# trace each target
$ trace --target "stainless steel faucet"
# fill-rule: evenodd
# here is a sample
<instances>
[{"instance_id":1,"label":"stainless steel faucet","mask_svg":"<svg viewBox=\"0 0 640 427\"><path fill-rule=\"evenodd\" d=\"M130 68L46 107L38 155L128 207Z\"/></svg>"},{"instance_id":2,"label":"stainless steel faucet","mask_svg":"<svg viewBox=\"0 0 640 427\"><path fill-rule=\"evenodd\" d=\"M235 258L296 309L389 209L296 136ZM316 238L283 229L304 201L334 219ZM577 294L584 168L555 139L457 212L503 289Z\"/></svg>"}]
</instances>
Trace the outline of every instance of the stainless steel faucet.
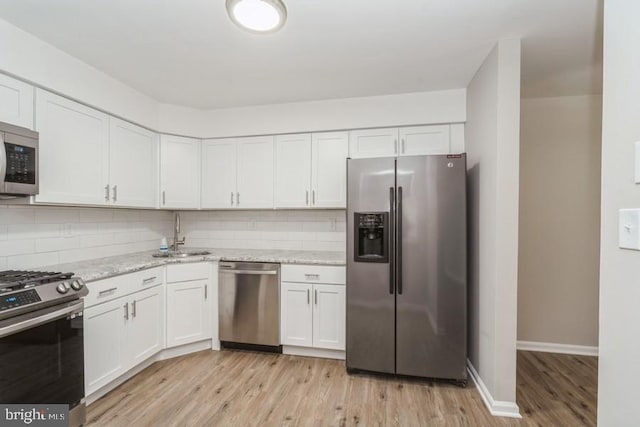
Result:
<instances>
[{"instance_id":1,"label":"stainless steel faucet","mask_svg":"<svg viewBox=\"0 0 640 427\"><path fill-rule=\"evenodd\" d=\"M172 249L173 251L177 252L180 245L184 245L185 243L186 238L184 235L181 240L180 238L179 240L180 226L180 216L178 212L176 212L174 216L174 231Z\"/></svg>"}]
</instances>

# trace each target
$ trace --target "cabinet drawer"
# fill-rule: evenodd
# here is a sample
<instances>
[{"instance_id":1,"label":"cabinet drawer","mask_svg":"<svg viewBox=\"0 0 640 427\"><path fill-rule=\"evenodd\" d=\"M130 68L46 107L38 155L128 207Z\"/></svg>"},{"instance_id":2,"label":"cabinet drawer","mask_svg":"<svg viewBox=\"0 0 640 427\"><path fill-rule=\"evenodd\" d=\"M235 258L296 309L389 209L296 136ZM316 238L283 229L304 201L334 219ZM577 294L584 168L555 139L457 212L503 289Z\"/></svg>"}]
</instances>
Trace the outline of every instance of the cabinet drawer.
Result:
<instances>
[{"instance_id":1,"label":"cabinet drawer","mask_svg":"<svg viewBox=\"0 0 640 427\"><path fill-rule=\"evenodd\" d=\"M315 283L339 284L344 285L346 282L346 268L343 266L327 266L305 265L282 265L281 270L281 281L286 282Z\"/></svg>"},{"instance_id":2,"label":"cabinet drawer","mask_svg":"<svg viewBox=\"0 0 640 427\"><path fill-rule=\"evenodd\" d=\"M204 279L208 279L211 271L211 263L188 263L184 264L167 265L167 283L171 283L194 280Z\"/></svg>"},{"instance_id":3,"label":"cabinet drawer","mask_svg":"<svg viewBox=\"0 0 640 427\"><path fill-rule=\"evenodd\" d=\"M163 283L164 275L164 267L158 267L150 269L144 270L133 273L117 276L94 282L86 283L90 293L84 298L85 306L88 307L115 299L125 295L158 285Z\"/></svg>"}]
</instances>

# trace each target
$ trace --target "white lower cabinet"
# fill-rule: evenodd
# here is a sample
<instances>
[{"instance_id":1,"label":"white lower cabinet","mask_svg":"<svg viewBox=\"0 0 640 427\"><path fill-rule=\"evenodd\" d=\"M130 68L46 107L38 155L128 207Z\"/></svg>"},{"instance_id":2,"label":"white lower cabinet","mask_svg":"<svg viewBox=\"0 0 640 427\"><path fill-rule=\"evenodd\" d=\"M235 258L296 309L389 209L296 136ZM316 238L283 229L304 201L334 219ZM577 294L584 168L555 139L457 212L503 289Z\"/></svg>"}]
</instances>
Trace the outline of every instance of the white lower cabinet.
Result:
<instances>
[{"instance_id":1,"label":"white lower cabinet","mask_svg":"<svg viewBox=\"0 0 640 427\"><path fill-rule=\"evenodd\" d=\"M334 350L345 350L346 304L346 295L344 281L344 267L310 266L295 266L283 265L281 272L282 281L281 286L281 344L289 346L295 346ZM326 283L315 283L324 279ZM288 279L297 281L287 281Z\"/></svg>"},{"instance_id":2,"label":"white lower cabinet","mask_svg":"<svg viewBox=\"0 0 640 427\"><path fill-rule=\"evenodd\" d=\"M211 268L211 263L195 263L193 264L179 264L167 266L167 301L166 308L167 319L166 342L168 348L201 341L212 338L211 303L214 295L210 286Z\"/></svg>"},{"instance_id":3,"label":"white lower cabinet","mask_svg":"<svg viewBox=\"0 0 640 427\"><path fill-rule=\"evenodd\" d=\"M164 348L164 286L157 286L87 308L84 312L85 364L85 389L87 396L111 382L127 371ZM122 280L127 280L125 275Z\"/></svg>"}]
</instances>

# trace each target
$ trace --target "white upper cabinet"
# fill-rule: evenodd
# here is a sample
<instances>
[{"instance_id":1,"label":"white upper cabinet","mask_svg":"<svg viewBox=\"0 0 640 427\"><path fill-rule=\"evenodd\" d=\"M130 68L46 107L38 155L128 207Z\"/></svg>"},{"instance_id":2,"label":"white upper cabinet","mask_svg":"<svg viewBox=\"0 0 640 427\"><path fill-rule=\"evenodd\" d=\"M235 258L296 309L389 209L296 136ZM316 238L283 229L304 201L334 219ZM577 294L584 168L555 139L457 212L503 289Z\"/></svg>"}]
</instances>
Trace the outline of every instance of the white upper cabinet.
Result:
<instances>
[{"instance_id":1,"label":"white upper cabinet","mask_svg":"<svg viewBox=\"0 0 640 427\"><path fill-rule=\"evenodd\" d=\"M177 208L194 209L200 207L200 192L201 142L197 139L165 135L161 135L161 142L160 149L161 155L160 178L160 208Z\"/></svg>"},{"instance_id":2,"label":"white upper cabinet","mask_svg":"<svg viewBox=\"0 0 640 427\"><path fill-rule=\"evenodd\" d=\"M38 89L36 96L36 131L40 132L39 193L35 198L36 202L103 205L109 201L108 187L109 149L109 121L107 115L54 94Z\"/></svg>"},{"instance_id":3,"label":"white upper cabinet","mask_svg":"<svg viewBox=\"0 0 640 427\"><path fill-rule=\"evenodd\" d=\"M312 197L311 202L314 207L335 208L346 208L346 161L348 154L348 132L328 132L326 133L313 133L312 138Z\"/></svg>"},{"instance_id":4,"label":"white upper cabinet","mask_svg":"<svg viewBox=\"0 0 640 427\"><path fill-rule=\"evenodd\" d=\"M259 137L237 138L237 188L235 206L242 209L251 208L273 208L274 204L273 196L274 190L274 136L261 136Z\"/></svg>"},{"instance_id":5,"label":"white upper cabinet","mask_svg":"<svg viewBox=\"0 0 640 427\"><path fill-rule=\"evenodd\" d=\"M31 129L33 129L34 121L34 88L30 85L0 73L0 121Z\"/></svg>"},{"instance_id":6,"label":"white upper cabinet","mask_svg":"<svg viewBox=\"0 0 640 427\"><path fill-rule=\"evenodd\" d=\"M464 124L446 125L433 125L391 128L372 129L351 131L349 135L349 155L353 158L384 157L441 154L459 153L464 151Z\"/></svg>"},{"instance_id":7,"label":"white upper cabinet","mask_svg":"<svg viewBox=\"0 0 640 427\"><path fill-rule=\"evenodd\" d=\"M399 128L400 147L399 151L399 155L403 156L408 155L450 154L450 125L435 125L433 126L425 126L407 127Z\"/></svg>"},{"instance_id":8,"label":"white upper cabinet","mask_svg":"<svg viewBox=\"0 0 640 427\"><path fill-rule=\"evenodd\" d=\"M312 138L310 134L298 134L296 135L280 135L276 137L276 156L275 203L276 207L309 207L311 202L312 148Z\"/></svg>"},{"instance_id":9,"label":"white upper cabinet","mask_svg":"<svg viewBox=\"0 0 640 427\"><path fill-rule=\"evenodd\" d=\"M348 150L348 132L328 132L310 134L284 135L276 137L276 188L275 203L276 207L325 207L338 208L346 206L346 161Z\"/></svg>"},{"instance_id":10,"label":"white upper cabinet","mask_svg":"<svg viewBox=\"0 0 640 427\"><path fill-rule=\"evenodd\" d=\"M157 207L158 160L158 139L157 134L124 121L110 117L109 174L110 195L112 203L119 206L144 207Z\"/></svg>"},{"instance_id":11,"label":"white upper cabinet","mask_svg":"<svg viewBox=\"0 0 640 427\"><path fill-rule=\"evenodd\" d=\"M202 191L201 204L202 208L235 208L237 171L237 147L235 139L217 139L215 140L206 140L202 142Z\"/></svg>"},{"instance_id":12,"label":"white upper cabinet","mask_svg":"<svg viewBox=\"0 0 640 427\"><path fill-rule=\"evenodd\" d=\"M397 155L398 151L398 128L381 128L379 129L373 129L357 130L349 132L349 153L350 157L355 158L384 157Z\"/></svg>"}]
</instances>

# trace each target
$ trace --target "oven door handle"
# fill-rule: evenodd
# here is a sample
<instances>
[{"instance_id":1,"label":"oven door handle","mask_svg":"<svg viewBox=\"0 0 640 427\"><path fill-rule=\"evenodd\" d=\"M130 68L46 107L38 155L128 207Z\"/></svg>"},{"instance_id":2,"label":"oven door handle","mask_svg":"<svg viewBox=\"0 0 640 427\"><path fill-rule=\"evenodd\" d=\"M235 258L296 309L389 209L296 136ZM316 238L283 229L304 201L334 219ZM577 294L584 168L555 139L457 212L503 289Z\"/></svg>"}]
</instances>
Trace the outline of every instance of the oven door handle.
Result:
<instances>
[{"instance_id":1,"label":"oven door handle","mask_svg":"<svg viewBox=\"0 0 640 427\"><path fill-rule=\"evenodd\" d=\"M82 300L79 302L51 312L46 309L30 312L12 319L10 324L0 328L0 338L4 337L38 326L57 319L64 318L68 315L74 313L82 313L84 305Z\"/></svg>"},{"instance_id":2,"label":"oven door handle","mask_svg":"<svg viewBox=\"0 0 640 427\"><path fill-rule=\"evenodd\" d=\"M6 175L7 162L5 142L4 138L4 134L0 132L0 187L4 187Z\"/></svg>"}]
</instances>

